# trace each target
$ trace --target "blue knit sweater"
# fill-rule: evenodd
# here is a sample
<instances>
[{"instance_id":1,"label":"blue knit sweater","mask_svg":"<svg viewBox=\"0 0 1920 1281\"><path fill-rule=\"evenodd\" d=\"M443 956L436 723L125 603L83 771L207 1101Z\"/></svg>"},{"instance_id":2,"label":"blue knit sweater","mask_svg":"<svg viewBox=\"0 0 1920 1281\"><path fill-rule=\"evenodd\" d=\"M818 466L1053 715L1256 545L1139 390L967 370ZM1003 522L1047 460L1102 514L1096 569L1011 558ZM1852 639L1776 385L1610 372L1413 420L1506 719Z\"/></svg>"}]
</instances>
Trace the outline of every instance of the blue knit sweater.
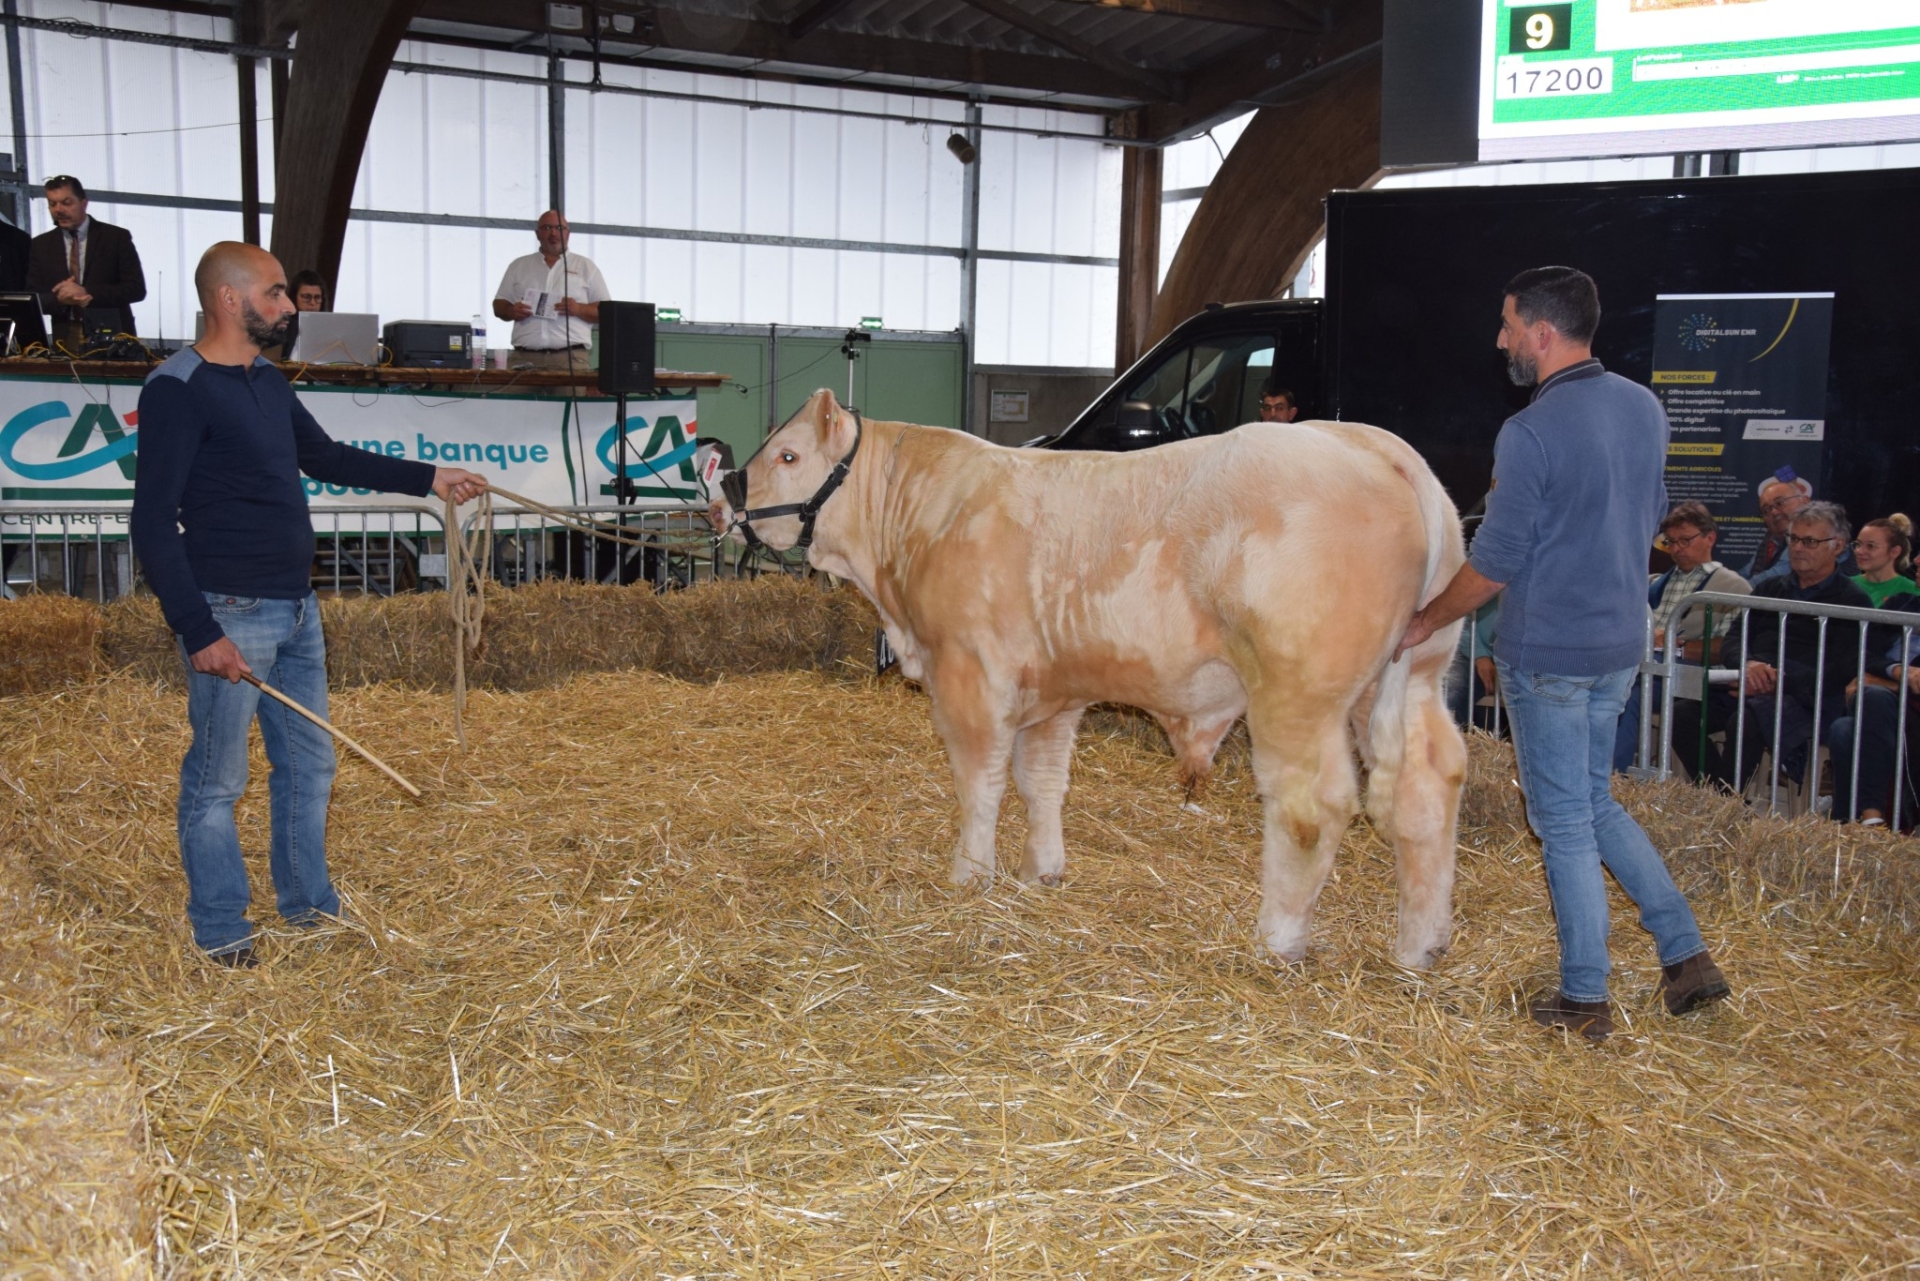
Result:
<instances>
[{"instance_id":1,"label":"blue knit sweater","mask_svg":"<svg viewBox=\"0 0 1920 1281\"><path fill-rule=\"evenodd\" d=\"M435 467L333 442L300 402L281 370L262 358L247 368L209 363L189 347L169 359L149 374L139 400L139 449L130 532L135 553L171 627L191 654L224 636L201 593L297 600L309 595L314 539L301 472L322 482L423 496L430 492Z\"/></svg>"},{"instance_id":2,"label":"blue knit sweater","mask_svg":"<svg viewBox=\"0 0 1920 1281\"><path fill-rule=\"evenodd\" d=\"M1469 560L1487 579L1505 584L1494 654L1515 669L1573 676L1599 675L1633 666L1642 656L1647 622L1646 592L1649 548L1666 508L1664 471L1670 429L1662 408L1650 390L1606 371L1596 359L1560 370L1540 385L1528 407L1505 422L1496 441L1493 481L1483 522L1473 541Z\"/></svg>"}]
</instances>

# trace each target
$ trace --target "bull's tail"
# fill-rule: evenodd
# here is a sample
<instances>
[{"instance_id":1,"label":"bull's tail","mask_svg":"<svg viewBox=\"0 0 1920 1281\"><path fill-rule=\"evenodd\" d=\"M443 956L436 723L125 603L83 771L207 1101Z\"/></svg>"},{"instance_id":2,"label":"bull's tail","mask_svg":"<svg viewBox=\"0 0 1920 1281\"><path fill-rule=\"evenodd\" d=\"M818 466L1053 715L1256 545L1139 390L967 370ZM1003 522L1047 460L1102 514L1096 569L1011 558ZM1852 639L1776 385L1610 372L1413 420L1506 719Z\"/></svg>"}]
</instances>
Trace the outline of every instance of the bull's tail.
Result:
<instances>
[{"instance_id":1,"label":"bull's tail","mask_svg":"<svg viewBox=\"0 0 1920 1281\"><path fill-rule=\"evenodd\" d=\"M1397 623L1389 640L1370 706L1365 709L1364 726L1355 725L1369 772L1366 803L1368 814L1384 829L1392 827L1394 804L1409 751L1427 752L1433 735L1445 732L1432 722L1436 715L1453 729L1445 714L1445 678L1463 624L1457 622L1441 630L1397 661L1391 660L1403 624ZM1440 593L1465 561L1464 544L1457 510L1439 482L1423 465L1417 470L1400 469L1414 490L1426 539L1425 574L1417 602L1423 606Z\"/></svg>"}]
</instances>

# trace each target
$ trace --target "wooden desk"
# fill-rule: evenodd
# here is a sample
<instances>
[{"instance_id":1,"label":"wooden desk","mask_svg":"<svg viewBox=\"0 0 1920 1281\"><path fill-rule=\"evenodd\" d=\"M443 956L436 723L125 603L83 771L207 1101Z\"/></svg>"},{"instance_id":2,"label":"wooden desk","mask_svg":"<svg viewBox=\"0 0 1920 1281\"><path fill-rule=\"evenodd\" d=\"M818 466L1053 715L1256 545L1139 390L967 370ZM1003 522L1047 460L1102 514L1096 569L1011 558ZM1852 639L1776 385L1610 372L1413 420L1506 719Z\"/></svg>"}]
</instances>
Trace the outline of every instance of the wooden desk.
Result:
<instances>
[{"instance_id":1,"label":"wooden desk","mask_svg":"<svg viewBox=\"0 0 1920 1281\"><path fill-rule=\"evenodd\" d=\"M573 390L587 396L599 397L596 372L582 368L577 374L561 369L534 369L408 368L389 366L327 365L283 362L278 367L291 380L329 386L432 387L452 390L473 389ZM153 366L145 361L15 359L0 360L0 376L78 377L84 379L141 380ZM724 373L656 370L656 385L663 391L720 387L729 380Z\"/></svg>"}]
</instances>

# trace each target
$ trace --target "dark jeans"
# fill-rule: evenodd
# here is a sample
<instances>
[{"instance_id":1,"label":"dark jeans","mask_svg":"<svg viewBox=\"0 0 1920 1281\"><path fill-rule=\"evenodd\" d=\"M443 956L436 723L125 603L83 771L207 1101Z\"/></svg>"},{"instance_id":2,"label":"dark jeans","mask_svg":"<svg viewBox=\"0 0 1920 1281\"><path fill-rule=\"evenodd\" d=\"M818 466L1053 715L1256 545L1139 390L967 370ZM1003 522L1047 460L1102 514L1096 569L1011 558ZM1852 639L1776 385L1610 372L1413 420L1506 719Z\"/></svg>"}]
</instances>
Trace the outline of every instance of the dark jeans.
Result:
<instances>
[{"instance_id":1,"label":"dark jeans","mask_svg":"<svg viewBox=\"0 0 1920 1281\"><path fill-rule=\"evenodd\" d=\"M1847 715L1834 720L1826 739L1833 761L1835 785L1833 817L1846 822L1857 817L1853 799L1854 737L1857 722L1860 734L1858 811L1876 810L1890 820L1903 702L1897 691L1869 686ZM1900 806L1902 823L1909 823L1916 814L1916 794L1912 774L1912 756L1920 744L1920 728L1907 702L1906 750L1908 757Z\"/></svg>"},{"instance_id":2,"label":"dark jeans","mask_svg":"<svg viewBox=\"0 0 1920 1281\"><path fill-rule=\"evenodd\" d=\"M1675 700L1672 735L1673 755L1697 779L1701 778L1700 744L1703 710L1707 735L1725 732L1725 745L1707 738L1704 776L1728 790L1740 793L1752 778L1762 754L1771 750L1775 765L1788 776L1801 777L1806 772L1808 745L1816 738L1811 706L1792 695L1749 695L1746 701L1744 741L1739 753L1739 778L1735 779L1735 754L1739 699L1736 689L1717 687L1709 690L1705 701ZM1818 732L1822 737L1845 709L1838 690L1822 699ZM1780 717L1779 744L1773 742L1776 707Z\"/></svg>"},{"instance_id":3,"label":"dark jeans","mask_svg":"<svg viewBox=\"0 0 1920 1281\"><path fill-rule=\"evenodd\" d=\"M1463 655L1456 654L1447 681L1447 708L1454 723L1463 729L1476 728L1489 733L1506 734L1507 718L1503 709L1496 724L1494 705L1480 706L1481 701L1493 693L1481 680L1472 662Z\"/></svg>"}]
</instances>

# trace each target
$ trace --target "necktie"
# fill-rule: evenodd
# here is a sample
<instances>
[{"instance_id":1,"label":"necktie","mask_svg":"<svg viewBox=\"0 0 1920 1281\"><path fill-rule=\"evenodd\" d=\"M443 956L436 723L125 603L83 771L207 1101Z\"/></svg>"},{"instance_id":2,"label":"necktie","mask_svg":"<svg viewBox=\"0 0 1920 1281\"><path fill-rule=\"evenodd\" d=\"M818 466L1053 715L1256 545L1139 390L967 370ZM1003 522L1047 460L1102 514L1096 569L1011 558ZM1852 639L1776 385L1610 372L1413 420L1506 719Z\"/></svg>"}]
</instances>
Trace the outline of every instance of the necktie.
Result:
<instances>
[{"instance_id":1,"label":"necktie","mask_svg":"<svg viewBox=\"0 0 1920 1281\"><path fill-rule=\"evenodd\" d=\"M80 249L77 231L68 230L67 234L68 244L68 258L69 274L77 283L80 275Z\"/></svg>"}]
</instances>

